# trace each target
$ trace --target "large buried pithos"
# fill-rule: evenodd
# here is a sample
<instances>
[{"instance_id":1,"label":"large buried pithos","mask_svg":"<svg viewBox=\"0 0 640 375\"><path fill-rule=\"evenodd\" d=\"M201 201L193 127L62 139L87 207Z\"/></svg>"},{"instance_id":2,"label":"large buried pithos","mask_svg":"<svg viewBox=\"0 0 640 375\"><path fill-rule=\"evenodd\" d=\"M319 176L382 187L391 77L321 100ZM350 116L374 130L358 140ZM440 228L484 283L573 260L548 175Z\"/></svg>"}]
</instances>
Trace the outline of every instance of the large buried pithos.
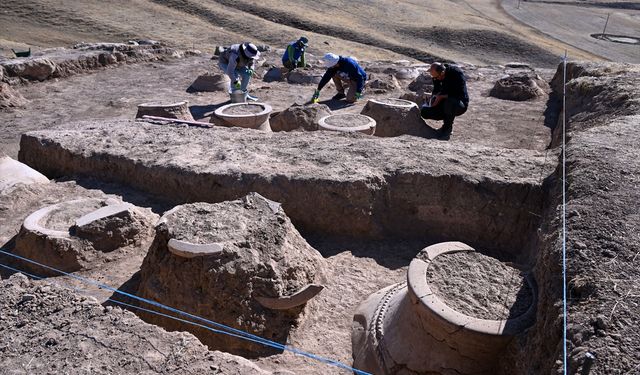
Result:
<instances>
[{"instance_id":1,"label":"large buried pithos","mask_svg":"<svg viewBox=\"0 0 640 375\"><path fill-rule=\"evenodd\" d=\"M375 134L376 125L376 121L370 117L359 114L333 114L323 117L319 121L319 129L342 132L358 132L370 135Z\"/></svg>"},{"instance_id":2,"label":"large buried pithos","mask_svg":"<svg viewBox=\"0 0 640 375\"><path fill-rule=\"evenodd\" d=\"M231 103L223 106L215 110L213 116L211 116L210 122L219 125L231 127L240 127L260 130L265 131L271 131L269 120L269 116L272 110L270 105L262 103Z\"/></svg>"},{"instance_id":3,"label":"large buried pithos","mask_svg":"<svg viewBox=\"0 0 640 375\"><path fill-rule=\"evenodd\" d=\"M101 258L107 258L106 254L121 248L131 246L138 246L152 235L152 224L155 220L155 216L128 203L124 203L112 198L80 198L43 207L29 215L24 221L20 232L16 238L15 254L50 267L46 268L25 262L24 267L38 275L49 276L60 276L54 269L66 272L72 272L92 267L93 262ZM120 256L125 254L113 254L110 258Z\"/></svg>"},{"instance_id":4,"label":"large buried pithos","mask_svg":"<svg viewBox=\"0 0 640 375\"><path fill-rule=\"evenodd\" d=\"M210 320L285 344L290 329L295 325L307 302L321 291L321 274L324 262L322 256L301 237L278 203L269 200L253 192L241 199L214 204L196 203L177 206L162 217L156 228L156 237L142 266L138 295ZM215 333L209 330L147 313L140 313L145 320L172 330L188 330L213 350L221 350L250 357L274 352L270 348L234 337Z\"/></svg>"},{"instance_id":5,"label":"large buried pithos","mask_svg":"<svg viewBox=\"0 0 640 375\"><path fill-rule=\"evenodd\" d=\"M410 264L406 282L390 286L372 295L360 305L354 316L352 339L354 367L376 374L492 374L501 352L514 335L529 327L534 322L536 301L535 285L532 279L519 270L497 260L474 251L471 247L459 242L447 242L434 245L422 250Z\"/></svg>"}]
</instances>

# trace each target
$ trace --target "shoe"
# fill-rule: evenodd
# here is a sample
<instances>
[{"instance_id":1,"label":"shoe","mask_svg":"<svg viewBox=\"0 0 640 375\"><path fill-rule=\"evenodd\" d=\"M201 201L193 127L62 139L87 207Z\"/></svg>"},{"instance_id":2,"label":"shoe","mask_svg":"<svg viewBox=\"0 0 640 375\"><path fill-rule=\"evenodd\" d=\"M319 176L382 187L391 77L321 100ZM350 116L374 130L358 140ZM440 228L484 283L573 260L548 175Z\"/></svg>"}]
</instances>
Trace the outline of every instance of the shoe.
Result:
<instances>
[{"instance_id":1,"label":"shoe","mask_svg":"<svg viewBox=\"0 0 640 375\"><path fill-rule=\"evenodd\" d=\"M247 100L252 101L257 101L260 100L256 97L249 94L247 94Z\"/></svg>"},{"instance_id":2,"label":"shoe","mask_svg":"<svg viewBox=\"0 0 640 375\"><path fill-rule=\"evenodd\" d=\"M437 130L437 138L441 140L449 140L451 135L451 130L444 130L441 128Z\"/></svg>"},{"instance_id":3,"label":"shoe","mask_svg":"<svg viewBox=\"0 0 640 375\"><path fill-rule=\"evenodd\" d=\"M343 92L339 92L333 96L332 99L333 100L340 100L346 98L346 96Z\"/></svg>"}]
</instances>

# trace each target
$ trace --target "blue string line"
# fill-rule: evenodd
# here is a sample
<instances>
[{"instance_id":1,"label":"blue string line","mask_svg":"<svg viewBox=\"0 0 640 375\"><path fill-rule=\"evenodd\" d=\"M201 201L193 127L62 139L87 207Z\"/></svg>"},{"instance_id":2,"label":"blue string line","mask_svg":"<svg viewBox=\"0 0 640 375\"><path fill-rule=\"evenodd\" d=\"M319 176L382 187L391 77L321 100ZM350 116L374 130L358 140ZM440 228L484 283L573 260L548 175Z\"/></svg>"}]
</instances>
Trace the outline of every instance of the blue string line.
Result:
<instances>
[{"instance_id":1,"label":"blue string line","mask_svg":"<svg viewBox=\"0 0 640 375\"><path fill-rule=\"evenodd\" d=\"M320 356L297 349L288 345L284 345L250 333L227 326L223 324L200 317L172 307L153 301L125 292L116 289L107 285L99 283L93 280L62 271L55 268L24 257L1 250L0 253L55 271L61 274L118 294L126 296L136 300L186 316L230 331L236 334L238 338L246 339L252 341L279 349L286 350L299 355L314 359L329 365L348 370L360 375L372 375L364 371L353 368L341 362ZM219 333L227 334L231 336L235 336L226 331L219 331Z\"/></svg>"}]
</instances>

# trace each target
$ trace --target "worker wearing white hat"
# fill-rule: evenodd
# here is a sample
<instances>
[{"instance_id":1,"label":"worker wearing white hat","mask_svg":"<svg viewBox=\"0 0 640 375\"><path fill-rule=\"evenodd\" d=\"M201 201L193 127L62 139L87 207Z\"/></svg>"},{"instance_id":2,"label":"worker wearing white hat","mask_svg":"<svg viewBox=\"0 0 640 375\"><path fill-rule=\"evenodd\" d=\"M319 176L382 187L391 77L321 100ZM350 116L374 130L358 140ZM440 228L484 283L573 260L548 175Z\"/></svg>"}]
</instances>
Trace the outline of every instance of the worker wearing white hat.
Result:
<instances>
[{"instance_id":1,"label":"worker wearing white hat","mask_svg":"<svg viewBox=\"0 0 640 375\"><path fill-rule=\"evenodd\" d=\"M234 90L239 89L247 93L247 88L250 80L254 73L254 63L259 58L260 53L255 45L249 42L241 44L234 44L224 50L220 55L218 64L219 68L225 72L229 76L231 83L229 90L230 94ZM247 94L247 99L253 100L257 100L257 98Z\"/></svg>"},{"instance_id":2,"label":"worker wearing white hat","mask_svg":"<svg viewBox=\"0 0 640 375\"><path fill-rule=\"evenodd\" d=\"M318 102L320 92L325 85L332 79L338 92L332 99L336 100L345 99L351 103L355 102L363 96L364 87L367 77L366 73L354 58L341 56L331 53L326 53L322 59L323 63L327 69L320 82L312 98L312 102ZM347 91L345 94L345 83L347 86Z\"/></svg>"}]
</instances>

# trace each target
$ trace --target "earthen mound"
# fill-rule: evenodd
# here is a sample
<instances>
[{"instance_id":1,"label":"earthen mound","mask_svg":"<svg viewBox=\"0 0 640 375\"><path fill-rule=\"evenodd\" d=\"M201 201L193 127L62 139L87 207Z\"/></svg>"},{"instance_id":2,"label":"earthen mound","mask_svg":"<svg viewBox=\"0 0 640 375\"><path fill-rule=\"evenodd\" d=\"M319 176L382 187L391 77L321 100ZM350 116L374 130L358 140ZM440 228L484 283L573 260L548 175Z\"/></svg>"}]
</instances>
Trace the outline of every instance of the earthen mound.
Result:
<instances>
[{"instance_id":1,"label":"earthen mound","mask_svg":"<svg viewBox=\"0 0 640 375\"><path fill-rule=\"evenodd\" d=\"M312 71L298 70L294 70L287 75L287 82L294 84L318 84L322 78L322 74L316 73Z\"/></svg>"},{"instance_id":2,"label":"earthen mound","mask_svg":"<svg viewBox=\"0 0 640 375\"><path fill-rule=\"evenodd\" d=\"M490 91L489 95L500 99L516 101L523 101L538 98L545 95L545 91L549 89L549 85L535 73L518 73L509 75L498 80Z\"/></svg>"},{"instance_id":3,"label":"earthen mound","mask_svg":"<svg viewBox=\"0 0 640 375\"><path fill-rule=\"evenodd\" d=\"M272 82L276 81L277 82L284 81L286 77L281 68L277 67L272 67L264 74L263 79L266 82Z\"/></svg>"},{"instance_id":4,"label":"earthen mound","mask_svg":"<svg viewBox=\"0 0 640 375\"><path fill-rule=\"evenodd\" d=\"M379 94L391 92L395 91L400 89L400 85L394 75L388 74L377 74L375 75L371 75L370 79L366 83L367 87L374 93Z\"/></svg>"},{"instance_id":5,"label":"earthen mound","mask_svg":"<svg viewBox=\"0 0 640 375\"><path fill-rule=\"evenodd\" d=\"M315 131L319 129L319 120L323 117L330 115L332 113L328 106L324 104L312 104L301 106L295 105L290 107L279 113L270 119L271 127L273 131L292 131L296 130L309 131Z\"/></svg>"},{"instance_id":6,"label":"earthen mound","mask_svg":"<svg viewBox=\"0 0 640 375\"><path fill-rule=\"evenodd\" d=\"M142 266L138 295L244 331L279 342L285 342L290 328L294 326L307 301L323 288L315 283L319 281L323 260L319 253L307 244L294 227L279 205L253 192L242 199L215 204L197 203L178 206L165 214L156 228L156 237ZM249 356L272 352L269 348L236 338L214 334L207 330L148 314L141 314L144 319L158 324L170 330L188 330L211 348Z\"/></svg>"},{"instance_id":7,"label":"earthen mound","mask_svg":"<svg viewBox=\"0 0 640 375\"><path fill-rule=\"evenodd\" d=\"M82 296L57 284L30 280L22 274L15 274L5 280L0 280L0 314L3 318L3 333L0 337L0 345L3 349L0 358L0 369L19 369L25 367L25 358L28 358L29 373L62 373L77 374L81 372L131 374L183 374L187 373L198 374L213 373L270 375L244 358L225 353L210 351L189 333L181 332L170 333L141 321L135 314L117 307L101 306L95 298Z\"/></svg>"},{"instance_id":8,"label":"earthen mound","mask_svg":"<svg viewBox=\"0 0 640 375\"><path fill-rule=\"evenodd\" d=\"M11 84L30 81L41 81L54 78L65 77L84 72L122 63L150 61L168 57L179 58L185 56L182 52L165 46L160 43L148 41L134 44L114 43L80 43L68 48L55 48L43 50L29 57L21 57L0 62L5 71L4 80Z\"/></svg>"},{"instance_id":9,"label":"earthen mound","mask_svg":"<svg viewBox=\"0 0 640 375\"><path fill-rule=\"evenodd\" d=\"M3 110L11 108L16 108L23 107L29 102L20 93L4 82L0 82L0 110Z\"/></svg>"},{"instance_id":10,"label":"earthen mound","mask_svg":"<svg viewBox=\"0 0 640 375\"><path fill-rule=\"evenodd\" d=\"M433 81L428 73L422 73L411 82L407 87L411 91L418 93L418 94L431 93L433 86Z\"/></svg>"},{"instance_id":11,"label":"earthen mound","mask_svg":"<svg viewBox=\"0 0 640 375\"><path fill-rule=\"evenodd\" d=\"M46 79L53 75L57 67L55 63L48 58L40 57L34 57L32 58L19 58L3 62L3 64L8 76L15 76L31 80L36 80L41 81Z\"/></svg>"},{"instance_id":12,"label":"earthen mound","mask_svg":"<svg viewBox=\"0 0 640 375\"><path fill-rule=\"evenodd\" d=\"M65 272L72 272L84 269L93 268L98 260L107 258L104 254L128 246L139 246L151 236L152 225L155 221L156 216L134 206L111 198L102 199L96 198L83 198L62 202L40 208L25 219L16 240L14 253L22 257L27 258ZM30 263L24 263L25 269L32 270L39 275L59 276L58 272ZM113 255L108 258L117 257Z\"/></svg>"},{"instance_id":13,"label":"earthen mound","mask_svg":"<svg viewBox=\"0 0 640 375\"><path fill-rule=\"evenodd\" d=\"M377 100L370 99L360 113L370 117L376 121L376 127L375 136L390 137L404 135L408 135L421 136L425 137L429 136L429 129L421 117L419 109L415 103L406 100L389 98Z\"/></svg>"},{"instance_id":14,"label":"earthen mound","mask_svg":"<svg viewBox=\"0 0 640 375\"><path fill-rule=\"evenodd\" d=\"M136 118L143 118L144 115L184 120L189 121L195 121L189 110L188 103L187 101L180 101L182 102L170 103L144 103L138 105L138 109L136 114Z\"/></svg>"},{"instance_id":15,"label":"earthen mound","mask_svg":"<svg viewBox=\"0 0 640 375\"><path fill-rule=\"evenodd\" d=\"M198 76L188 89L189 92L218 92L225 91L229 89L229 77L225 74L215 74L205 73L205 74Z\"/></svg>"}]
</instances>

